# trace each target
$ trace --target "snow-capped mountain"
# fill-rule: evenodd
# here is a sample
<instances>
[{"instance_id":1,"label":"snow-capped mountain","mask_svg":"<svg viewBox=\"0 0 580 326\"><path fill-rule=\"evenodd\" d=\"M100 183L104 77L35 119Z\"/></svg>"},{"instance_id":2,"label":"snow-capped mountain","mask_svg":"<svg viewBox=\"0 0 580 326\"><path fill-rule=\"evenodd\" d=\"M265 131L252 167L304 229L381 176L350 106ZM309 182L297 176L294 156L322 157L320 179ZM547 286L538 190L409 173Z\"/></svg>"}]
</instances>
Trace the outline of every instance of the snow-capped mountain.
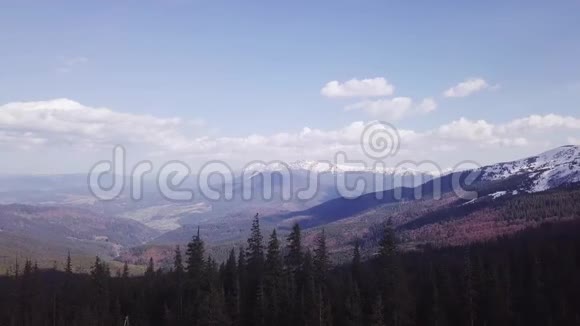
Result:
<instances>
[{"instance_id":1,"label":"snow-capped mountain","mask_svg":"<svg viewBox=\"0 0 580 326\"><path fill-rule=\"evenodd\" d=\"M337 174L354 172L371 173L394 175L423 175L427 174L431 175L434 173L409 168L404 166L395 168L389 167L373 167L361 164L357 165L335 164L328 161L300 160L289 163L281 162L276 162L266 165L256 163L249 166L245 169L245 172L255 173L290 171L302 171L316 173L322 173Z\"/></svg>"},{"instance_id":2,"label":"snow-capped mountain","mask_svg":"<svg viewBox=\"0 0 580 326\"><path fill-rule=\"evenodd\" d=\"M528 192L537 192L546 190L571 183L580 182L580 146L567 145L550 150L535 156L510 162L499 163L481 168L481 181L490 181L503 180L516 175L527 175L526 182L523 183L520 190Z\"/></svg>"},{"instance_id":3,"label":"snow-capped mountain","mask_svg":"<svg viewBox=\"0 0 580 326\"><path fill-rule=\"evenodd\" d=\"M254 164L247 167L243 172L240 182L256 181L255 186L260 186L260 181L258 177L262 176L271 182L272 186L277 187L286 182L292 186L294 191L307 188L315 182L319 185L314 203L322 199L326 200L342 196L339 190L345 184L351 188L359 183L364 188L357 193L361 194L386 190L402 186L409 187L417 186L438 176L438 173L425 172L403 166L393 167L371 167L363 164L355 165L337 164L326 161L310 161L302 160L289 163L277 162L266 165L262 164ZM281 178L276 178L275 175L281 175Z\"/></svg>"}]
</instances>

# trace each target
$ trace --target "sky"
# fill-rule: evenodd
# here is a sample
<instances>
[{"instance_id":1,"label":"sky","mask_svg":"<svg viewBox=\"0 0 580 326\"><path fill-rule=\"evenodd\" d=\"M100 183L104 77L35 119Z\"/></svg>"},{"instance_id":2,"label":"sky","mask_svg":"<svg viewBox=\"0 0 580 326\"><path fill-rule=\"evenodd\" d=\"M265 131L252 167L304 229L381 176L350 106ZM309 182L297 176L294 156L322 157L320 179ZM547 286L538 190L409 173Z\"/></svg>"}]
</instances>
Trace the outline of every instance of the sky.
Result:
<instances>
[{"instance_id":1,"label":"sky","mask_svg":"<svg viewBox=\"0 0 580 326\"><path fill-rule=\"evenodd\" d=\"M408 160L415 162L431 160L444 169L466 160L484 164L530 156L561 145L580 143L580 2L565 0L552 3L544 1L246 1L126 0L106 1L0 1L0 153L0 174L84 173L98 161L111 159L114 145L125 147L129 165L149 159L158 167L169 160L183 160L194 169L211 160L221 160L236 168L254 160L332 160L338 151L371 163L377 160L361 151L360 139L368 122L384 121L396 128L400 144L398 152L384 161L389 167Z\"/></svg>"}]
</instances>

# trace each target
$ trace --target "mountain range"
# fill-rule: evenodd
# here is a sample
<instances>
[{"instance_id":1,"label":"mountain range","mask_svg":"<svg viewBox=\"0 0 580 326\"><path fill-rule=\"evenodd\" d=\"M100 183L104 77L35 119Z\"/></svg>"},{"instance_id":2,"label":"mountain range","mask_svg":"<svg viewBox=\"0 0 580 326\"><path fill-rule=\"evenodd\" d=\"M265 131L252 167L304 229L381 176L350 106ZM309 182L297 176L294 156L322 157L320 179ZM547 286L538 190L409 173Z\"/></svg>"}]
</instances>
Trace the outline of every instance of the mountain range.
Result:
<instances>
[{"instance_id":1,"label":"mountain range","mask_svg":"<svg viewBox=\"0 0 580 326\"><path fill-rule=\"evenodd\" d=\"M485 241L548 221L577 218L580 214L575 203L580 201L580 146L562 146L534 156L515 161L498 163L472 170L443 173L405 169L372 169L321 162L304 161L250 167L245 174L233 179L234 196L232 200L211 201L202 197L193 175L187 183L195 192L193 202L181 203L167 201L148 186L143 201L133 201L125 194L112 201L99 201L92 197L86 187L86 176L78 175L50 176L0 176L0 241L3 245L0 263L9 264L15 257L32 258L44 264L61 257L69 250L76 255L86 257L100 255L107 259L126 260L139 263L154 252L157 260L163 260L176 244L186 244L199 225L204 238L217 257L235 245L243 244L253 215L259 212L265 233L275 227L283 234L296 222L303 228L306 244L311 243L323 228L326 232L333 257L339 260L346 255L354 241L360 241L365 252L371 255L384 222L390 220L395 226L406 248L416 250L426 245L453 245L476 241ZM310 185L314 174L318 182L318 190L307 201L293 196L291 200L282 199L285 182L292 182L292 195ZM343 177L351 186L358 180L364 180L367 186L354 198L343 196L337 187L337 176ZM240 195L245 182L249 182L252 192L262 193L266 181L271 181L272 199L256 196L250 200L243 200ZM380 178L386 186L377 188L374 182ZM518 211L529 212L523 217Z\"/></svg>"}]
</instances>

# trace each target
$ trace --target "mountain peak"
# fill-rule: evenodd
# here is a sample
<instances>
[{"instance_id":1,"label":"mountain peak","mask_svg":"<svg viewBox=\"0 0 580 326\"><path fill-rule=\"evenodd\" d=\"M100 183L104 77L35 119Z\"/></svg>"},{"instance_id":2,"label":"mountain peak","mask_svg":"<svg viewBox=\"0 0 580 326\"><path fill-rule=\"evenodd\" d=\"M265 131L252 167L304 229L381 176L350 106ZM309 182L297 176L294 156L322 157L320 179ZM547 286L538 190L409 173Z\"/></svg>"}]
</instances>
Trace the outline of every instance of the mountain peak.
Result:
<instances>
[{"instance_id":1,"label":"mountain peak","mask_svg":"<svg viewBox=\"0 0 580 326\"><path fill-rule=\"evenodd\" d=\"M546 151L535 156L509 162L498 163L481 168L483 180L498 180L507 178L513 175L528 174L530 182L527 191L532 192L542 191L565 184L580 182L580 146L570 145L566 145Z\"/></svg>"},{"instance_id":2,"label":"mountain peak","mask_svg":"<svg viewBox=\"0 0 580 326\"><path fill-rule=\"evenodd\" d=\"M291 171L303 171L317 173L325 173L338 174L350 172L386 174L395 174L400 175L404 174L409 175L431 175L435 174L428 171L421 171L407 167L398 167L394 168L390 167L380 168L375 168L360 164L359 165L337 164L327 161L303 160L298 160L288 163L282 162L280 161L266 166L257 163L250 166L245 170L256 173L267 172L279 172L288 169Z\"/></svg>"}]
</instances>

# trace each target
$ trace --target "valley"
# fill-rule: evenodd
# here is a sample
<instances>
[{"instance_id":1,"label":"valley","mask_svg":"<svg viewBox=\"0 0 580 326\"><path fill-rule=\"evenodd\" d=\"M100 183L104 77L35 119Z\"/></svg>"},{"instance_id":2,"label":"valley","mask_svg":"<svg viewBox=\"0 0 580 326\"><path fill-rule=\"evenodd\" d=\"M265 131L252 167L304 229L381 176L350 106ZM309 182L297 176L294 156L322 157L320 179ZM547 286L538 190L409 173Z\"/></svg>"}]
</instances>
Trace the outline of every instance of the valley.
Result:
<instances>
[{"instance_id":1,"label":"valley","mask_svg":"<svg viewBox=\"0 0 580 326\"><path fill-rule=\"evenodd\" d=\"M564 221L579 218L580 180L580 148L576 146L563 146L529 158L482 167L476 170L453 172L438 176L422 172L420 184L412 184L418 172L405 171L403 176L392 175L393 171L365 171L334 166L322 168L317 164L301 162L289 164L294 190L308 187L309 173L324 171L320 178L320 191L310 200L282 200L283 179L277 173L279 166L252 171L251 189L259 195L266 179L272 182L272 200L262 198L209 201L198 195L192 203L169 202L153 192L151 183L142 201L134 202L126 195L111 201L95 201L82 186L81 176L27 177L20 180L14 177L0 179L4 181L0 196L0 239L3 243L0 263L5 270L17 260L32 259L47 268L67 255L68 251L86 261L97 255L120 264L127 261L135 265L145 265L151 256L162 266L167 265L176 245L185 246L199 228L209 251L218 260L225 259L230 248L244 245L249 233L249 221L258 212L265 232L276 228L282 236L288 233L294 223L298 223L304 231L305 245L313 245L316 235L325 230L331 257L337 262L348 259L354 241L359 241L364 255L374 255L382 229L387 221L392 222L406 250L419 250L426 246L446 247L491 240L548 222ZM368 189L357 198L342 198L334 181L337 173L349 173L347 180L352 183L361 178L370 181L379 173L390 180L400 180L397 187L373 192ZM239 192L242 183L239 178L232 187ZM454 186L456 180L462 184L460 192ZM524 209L527 214L517 214ZM476 198L467 197L477 193Z\"/></svg>"}]
</instances>

